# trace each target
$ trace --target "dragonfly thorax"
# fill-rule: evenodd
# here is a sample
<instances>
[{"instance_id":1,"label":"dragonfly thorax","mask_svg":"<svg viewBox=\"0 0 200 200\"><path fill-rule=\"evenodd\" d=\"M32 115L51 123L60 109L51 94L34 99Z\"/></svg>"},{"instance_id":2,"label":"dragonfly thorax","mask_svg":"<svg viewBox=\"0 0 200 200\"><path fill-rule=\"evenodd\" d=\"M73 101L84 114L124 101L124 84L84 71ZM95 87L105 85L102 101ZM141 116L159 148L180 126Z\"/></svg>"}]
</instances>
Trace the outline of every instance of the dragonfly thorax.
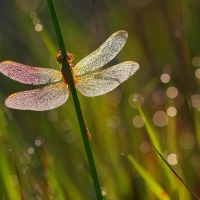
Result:
<instances>
[{"instance_id":1,"label":"dragonfly thorax","mask_svg":"<svg viewBox=\"0 0 200 200\"><path fill-rule=\"evenodd\" d=\"M61 67L61 73L62 71L63 78L65 82L65 83L69 84L68 78L66 72L66 70L63 64L63 57L61 51L59 51L56 56L57 62L63 65ZM72 63L72 60L73 62L75 56L72 54L68 52L66 52L67 58L67 60L69 64L73 79L74 79L73 67L74 67Z\"/></svg>"}]
</instances>

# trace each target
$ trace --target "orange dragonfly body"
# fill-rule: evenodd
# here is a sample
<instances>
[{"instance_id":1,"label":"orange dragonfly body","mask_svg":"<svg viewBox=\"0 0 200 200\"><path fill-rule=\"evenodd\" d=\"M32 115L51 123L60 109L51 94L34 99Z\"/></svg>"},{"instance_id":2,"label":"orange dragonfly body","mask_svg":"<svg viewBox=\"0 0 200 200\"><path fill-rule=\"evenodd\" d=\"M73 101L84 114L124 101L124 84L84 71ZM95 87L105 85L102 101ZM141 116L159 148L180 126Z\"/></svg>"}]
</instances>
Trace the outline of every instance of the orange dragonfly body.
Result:
<instances>
[{"instance_id":1,"label":"orange dragonfly body","mask_svg":"<svg viewBox=\"0 0 200 200\"><path fill-rule=\"evenodd\" d=\"M126 31L121 30L112 35L96 50L84 58L74 66L73 66L72 62L74 58L74 54L67 53L68 60L73 76L76 88L84 95L90 97L101 95L106 93L114 89L123 82L135 73L139 67L138 63L131 61L127 61L97 72L95 70L102 67L116 56L125 44L128 34ZM11 61L4 61L0 63L0 72L10 78L24 84L40 85L41 84L50 84L42 88L14 93L7 98L5 102L6 106L13 109L41 111L50 110L58 107L65 103L69 95L69 86L64 67L62 66L60 71L52 69L28 66L26 65ZM62 56L60 52L56 56L58 62L62 64Z\"/></svg>"}]
</instances>

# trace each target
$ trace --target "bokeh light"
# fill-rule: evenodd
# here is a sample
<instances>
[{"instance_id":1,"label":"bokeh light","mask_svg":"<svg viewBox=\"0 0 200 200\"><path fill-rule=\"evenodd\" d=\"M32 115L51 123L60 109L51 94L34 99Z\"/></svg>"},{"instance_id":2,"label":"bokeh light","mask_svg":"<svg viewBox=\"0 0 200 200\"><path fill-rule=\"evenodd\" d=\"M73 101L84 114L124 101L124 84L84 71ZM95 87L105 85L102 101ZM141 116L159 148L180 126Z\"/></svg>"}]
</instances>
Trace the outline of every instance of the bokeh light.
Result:
<instances>
[{"instance_id":1,"label":"bokeh light","mask_svg":"<svg viewBox=\"0 0 200 200\"><path fill-rule=\"evenodd\" d=\"M165 74L162 74L160 78L161 82L166 83L168 83L170 81L170 77L169 74L163 73Z\"/></svg>"},{"instance_id":2,"label":"bokeh light","mask_svg":"<svg viewBox=\"0 0 200 200\"><path fill-rule=\"evenodd\" d=\"M120 125L121 121L119 117L115 115L111 116L107 121L107 125L111 127L116 128Z\"/></svg>"},{"instance_id":3,"label":"bokeh light","mask_svg":"<svg viewBox=\"0 0 200 200\"><path fill-rule=\"evenodd\" d=\"M174 117L177 113L177 111L175 107L170 107L167 109L167 113L170 117Z\"/></svg>"},{"instance_id":4,"label":"bokeh light","mask_svg":"<svg viewBox=\"0 0 200 200\"><path fill-rule=\"evenodd\" d=\"M192 60L192 62L193 66L198 67L200 66L200 57L194 57Z\"/></svg>"},{"instance_id":5,"label":"bokeh light","mask_svg":"<svg viewBox=\"0 0 200 200\"><path fill-rule=\"evenodd\" d=\"M38 138L35 142L36 147L37 146L40 146L41 144L41 140L38 140Z\"/></svg>"},{"instance_id":6,"label":"bokeh light","mask_svg":"<svg viewBox=\"0 0 200 200\"><path fill-rule=\"evenodd\" d=\"M34 18L33 20L33 24L35 24L35 25L40 23L40 19L38 18Z\"/></svg>"},{"instance_id":7,"label":"bokeh light","mask_svg":"<svg viewBox=\"0 0 200 200\"><path fill-rule=\"evenodd\" d=\"M153 116L153 121L155 125L159 127L163 127L163 126L167 125L168 121L168 115L163 111L160 111L156 112Z\"/></svg>"},{"instance_id":8,"label":"bokeh light","mask_svg":"<svg viewBox=\"0 0 200 200\"><path fill-rule=\"evenodd\" d=\"M31 12L30 14L30 18L34 19L35 18L37 17L37 13L35 12Z\"/></svg>"},{"instance_id":9,"label":"bokeh light","mask_svg":"<svg viewBox=\"0 0 200 200\"><path fill-rule=\"evenodd\" d=\"M107 194L105 190L102 190L102 196L105 196Z\"/></svg>"},{"instance_id":10,"label":"bokeh light","mask_svg":"<svg viewBox=\"0 0 200 200\"><path fill-rule=\"evenodd\" d=\"M58 120L58 113L56 111L52 110L50 111L49 111L47 115L47 119L52 122L54 122Z\"/></svg>"},{"instance_id":11,"label":"bokeh light","mask_svg":"<svg viewBox=\"0 0 200 200\"><path fill-rule=\"evenodd\" d=\"M200 68L196 70L195 73L196 78L200 79Z\"/></svg>"},{"instance_id":12,"label":"bokeh light","mask_svg":"<svg viewBox=\"0 0 200 200\"><path fill-rule=\"evenodd\" d=\"M142 153L148 153L150 151L151 147L151 145L149 143L145 142L144 142L140 145L140 149Z\"/></svg>"},{"instance_id":13,"label":"bokeh light","mask_svg":"<svg viewBox=\"0 0 200 200\"><path fill-rule=\"evenodd\" d=\"M176 154L175 153L171 153L173 154L170 154L167 156L167 160L170 165L176 165L178 163L178 159Z\"/></svg>"},{"instance_id":14,"label":"bokeh light","mask_svg":"<svg viewBox=\"0 0 200 200\"><path fill-rule=\"evenodd\" d=\"M191 149L195 144L195 139L193 135L189 133L186 133L182 134L179 138L179 142L180 146L184 149Z\"/></svg>"},{"instance_id":15,"label":"bokeh light","mask_svg":"<svg viewBox=\"0 0 200 200\"><path fill-rule=\"evenodd\" d=\"M138 115L134 117L133 120L133 125L138 128L142 128L140 127L144 126L144 122L141 116L139 115Z\"/></svg>"},{"instance_id":16,"label":"bokeh light","mask_svg":"<svg viewBox=\"0 0 200 200\"><path fill-rule=\"evenodd\" d=\"M33 154L34 152L34 148L30 147L29 147L27 151L29 154Z\"/></svg>"},{"instance_id":17,"label":"bokeh light","mask_svg":"<svg viewBox=\"0 0 200 200\"><path fill-rule=\"evenodd\" d=\"M66 131L68 131L72 128L72 124L70 120L64 120L63 122L62 120L61 127L62 129Z\"/></svg>"},{"instance_id":18,"label":"bokeh light","mask_svg":"<svg viewBox=\"0 0 200 200\"><path fill-rule=\"evenodd\" d=\"M191 98L191 102L192 106L200 111L200 95L196 94L194 95L192 95Z\"/></svg>"},{"instance_id":19,"label":"bokeh light","mask_svg":"<svg viewBox=\"0 0 200 200\"><path fill-rule=\"evenodd\" d=\"M110 106L116 106L121 102L122 94L121 90L117 88L116 89L110 92L103 96L105 103Z\"/></svg>"},{"instance_id":20,"label":"bokeh light","mask_svg":"<svg viewBox=\"0 0 200 200\"><path fill-rule=\"evenodd\" d=\"M177 97L178 93L178 92L177 88L173 87L169 87L166 92L166 93L169 98L173 98Z\"/></svg>"},{"instance_id":21,"label":"bokeh light","mask_svg":"<svg viewBox=\"0 0 200 200\"><path fill-rule=\"evenodd\" d=\"M23 12L29 13L34 11L38 8L39 2L39 0L33 0L29 1L23 0L15 0L15 2L19 10Z\"/></svg>"},{"instance_id":22,"label":"bokeh light","mask_svg":"<svg viewBox=\"0 0 200 200\"><path fill-rule=\"evenodd\" d=\"M35 141L35 145L39 147L40 146L43 144L44 144L44 139L42 137L38 137Z\"/></svg>"},{"instance_id":23,"label":"bokeh light","mask_svg":"<svg viewBox=\"0 0 200 200\"><path fill-rule=\"evenodd\" d=\"M39 32L42 31L43 27L41 24L36 24L35 26L35 30Z\"/></svg>"},{"instance_id":24,"label":"bokeh light","mask_svg":"<svg viewBox=\"0 0 200 200\"><path fill-rule=\"evenodd\" d=\"M31 156L27 153L22 153L19 157L19 159L20 163L24 165L28 165L29 164L31 160Z\"/></svg>"}]
</instances>

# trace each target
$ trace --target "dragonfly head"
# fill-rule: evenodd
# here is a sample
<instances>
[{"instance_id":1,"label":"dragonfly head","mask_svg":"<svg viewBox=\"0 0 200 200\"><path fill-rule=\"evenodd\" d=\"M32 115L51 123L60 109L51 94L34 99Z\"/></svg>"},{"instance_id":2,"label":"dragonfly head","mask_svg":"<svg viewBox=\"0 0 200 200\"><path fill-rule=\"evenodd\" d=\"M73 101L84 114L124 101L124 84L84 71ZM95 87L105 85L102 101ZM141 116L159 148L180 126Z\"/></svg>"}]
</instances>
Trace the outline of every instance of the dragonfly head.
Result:
<instances>
[{"instance_id":1,"label":"dragonfly head","mask_svg":"<svg viewBox=\"0 0 200 200\"><path fill-rule=\"evenodd\" d=\"M62 64L63 62L62 54L61 51L59 51L56 56L56 59L58 63ZM70 63L72 63L72 61L73 61L75 56L72 54L68 52L66 52L67 57L67 61Z\"/></svg>"}]
</instances>

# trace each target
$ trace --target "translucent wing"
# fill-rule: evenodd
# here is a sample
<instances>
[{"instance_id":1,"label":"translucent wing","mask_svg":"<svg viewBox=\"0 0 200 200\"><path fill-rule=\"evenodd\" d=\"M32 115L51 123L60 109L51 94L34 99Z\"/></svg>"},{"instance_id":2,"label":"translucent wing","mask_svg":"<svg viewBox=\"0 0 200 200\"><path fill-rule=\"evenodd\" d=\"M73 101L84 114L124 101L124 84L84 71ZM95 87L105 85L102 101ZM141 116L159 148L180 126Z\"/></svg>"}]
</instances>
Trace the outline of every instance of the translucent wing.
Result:
<instances>
[{"instance_id":1,"label":"translucent wing","mask_svg":"<svg viewBox=\"0 0 200 200\"><path fill-rule=\"evenodd\" d=\"M126 80L136 72L139 67L138 63L131 61L127 61L101 71L89 74L84 75L76 78L77 83L76 84L77 89L84 95L87 96L91 97L101 95L106 93L114 89L119 85Z\"/></svg>"},{"instance_id":2,"label":"translucent wing","mask_svg":"<svg viewBox=\"0 0 200 200\"><path fill-rule=\"evenodd\" d=\"M10 78L17 81L25 84L29 84L36 85L43 84L51 82L56 82L61 80L62 78L62 74L60 71L46 68L33 67L22 64L16 62L10 61L5 61L0 63L0 72Z\"/></svg>"},{"instance_id":3,"label":"translucent wing","mask_svg":"<svg viewBox=\"0 0 200 200\"><path fill-rule=\"evenodd\" d=\"M74 68L74 72L75 76L79 76L84 74L90 71L92 71L103 66L114 58L122 48L124 45L128 36L128 33L125 31L121 30L113 34L96 50L84 58L79 62L78 62Z\"/></svg>"},{"instance_id":4,"label":"translucent wing","mask_svg":"<svg viewBox=\"0 0 200 200\"><path fill-rule=\"evenodd\" d=\"M24 110L28 110L41 111L50 110L60 106L61 105L66 101L69 95L68 89L68 85L64 82L60 82L58 83L49 85L40 89L31 90L27 91L19 92L11 95L6 99L5 104L8 107L15 109Z\"/></svg>"}]
</instances>

